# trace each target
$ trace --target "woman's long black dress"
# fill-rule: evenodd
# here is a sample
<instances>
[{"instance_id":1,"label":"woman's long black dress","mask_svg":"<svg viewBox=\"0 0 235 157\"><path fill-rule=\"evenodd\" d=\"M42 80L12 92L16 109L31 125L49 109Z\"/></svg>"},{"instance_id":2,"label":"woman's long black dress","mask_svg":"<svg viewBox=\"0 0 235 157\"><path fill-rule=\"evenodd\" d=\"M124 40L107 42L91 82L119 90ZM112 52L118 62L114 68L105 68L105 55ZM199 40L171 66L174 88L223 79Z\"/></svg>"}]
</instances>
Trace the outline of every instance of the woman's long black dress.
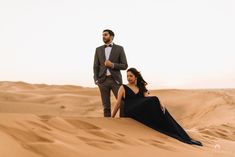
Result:
<instances>
[{"instance_id":1,"label":"woman's long black dress","mask_svg":"<svg viewBox=\"0 0 235 157\"><path fill-rule=\"evenodd\" d=\"M144 124L153 129L186 143L191 144L202 146L202 143L198 141L191 139L187 133L184 130L174 119L167 110L166 108L165 111L165 115L163 112L161 108L159 99L155 96L149 97L144 97L144 94L140 92L136 93L126 85L123 85L125 89L124 107L124 117L129 117L134 119Z\"/></svg>"}]
</instances>

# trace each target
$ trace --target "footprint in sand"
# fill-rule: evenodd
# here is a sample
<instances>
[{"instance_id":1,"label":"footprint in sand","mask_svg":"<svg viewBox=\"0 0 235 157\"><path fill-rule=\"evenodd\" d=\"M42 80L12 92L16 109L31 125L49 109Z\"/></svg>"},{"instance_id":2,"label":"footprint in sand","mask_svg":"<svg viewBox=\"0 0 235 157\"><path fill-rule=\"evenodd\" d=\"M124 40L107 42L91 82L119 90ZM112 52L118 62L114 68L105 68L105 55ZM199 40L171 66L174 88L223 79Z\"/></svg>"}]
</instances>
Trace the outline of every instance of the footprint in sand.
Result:
<instances>
[{"instance_id":1,"label":"footprint in sand","mask_svg":"<svg viewBox=\"0 0 235 157\"><path fill-rule=\"evenodd\" d=\"M168 145L165 145L167 144L163 142L155 139L146 139L140 138L139 140L143 142L153 146L156 147L166 150L171 151L175 151L176 149Z\"/></svg>"},{"instance_id":2,"label":"footprint in sand","mask_svg":"<svg viewBox=\"0 0 235 157\"><path fill-rule=\"evenodd\" d=\"M204 137L210 140L215 140L217 139L211 136L207 135L203 134L205 135L201 135Z\"/></svg>"},{"instance_id":3,"label":"footprint in sand","mask_svg":"<svg viewBox=\"0 0 235 157\"><path fill-rule=\"evenodd\" d=\"M53 130L45 125L32 121L28 121L29 124L36 128L39 128L43 130L51 131Z\"/></svg>"},{"instance_id":4,"label":"footprint in sand","mask_svg":"<svg viewBox=\"0 0 235 157\"><path fill-rule=\"evenodd\" d=\"M141 144L136 141L132 140L129 138L128 140L126 139L124 134L115 133L117 134L115 134L111 132L103 130L98 130L100 131L94 130L88 130L87 132L98 137L100 137L100 138L109 140L118 142L129 145L136 145Z\"/></svg>"},{"instance_id":5,"label":"footprint in sand","mask_svg":"<svg viewBox=\"0 0 235 157\"><path fill-rule=\"evenodd\" d=\"M120 133L115 133L118 135L122 137L126 136L125 135Z\"/></svg>"},{"instance_id":6,"label":"footprint in sand","mask_svg":"<svg viewBox=\"0 0 235 157\"><path fill-rule=\"evenodd\" d=\"M23 130L16 128L14 128L6 126L0 125L0 129L4 131L4 132L8 134L18 141L20 143L31 143L40 142L53 143L54 141L49 138L51 137L48 137L42 136L36 133L31 130Z\"/></svg>"},{"instance_id":7,"label":"footprint in sand","mask_svg":"<svg viewBox=\"0 0 235 157\"><path fill-rule=\"evenodd\" d=\"M42 115L38 116L39 118L42 122L46 122L50 120L52 117L53 119L53 116L45 115Z\"/></svg>"},{"instance_id":8,"label":"footprint in sand","mask_svg":"<svg viewBox=\"0 0 235 157\"><path fill-rule=\"evenodd\" d=\"M67 119L66 120L66 121L74 126L79 129L81 129L93 135L106 140L110 141L114 141L116 142L125 144L130 145L141 145L141 143L136 140L132 140L128 139L128 140L126 139L124 134L115 133L104 130L101 128L95 125L81 120Z\"/></svg>"},{"instance_id":9,"label":"footprint in sand","mask_svg":"<svg viewBox=\"0 0 235 157\"><path fill-rule=\"evenodd\" d=\"M73 119L66 119L66 121L74 126L79 129L89 130L91 129L94 130L92 129L97 130L101 130L101 128L97 126L90 123L79 120Z\"/></svg>"},{"instance_id":10,"label":"footprint in sand","mask_svg":"<svg viewBox=\"0 0 235 157\"><path fill-rule=\"evenodd\" d=\"M115 143L115 142L108 140L98 139L90 138L79 136L76 137L81 140L87 144L94 147L101 149L110 150L115 149L119 149L122 148Z\"/></svg>"}]
</instances>

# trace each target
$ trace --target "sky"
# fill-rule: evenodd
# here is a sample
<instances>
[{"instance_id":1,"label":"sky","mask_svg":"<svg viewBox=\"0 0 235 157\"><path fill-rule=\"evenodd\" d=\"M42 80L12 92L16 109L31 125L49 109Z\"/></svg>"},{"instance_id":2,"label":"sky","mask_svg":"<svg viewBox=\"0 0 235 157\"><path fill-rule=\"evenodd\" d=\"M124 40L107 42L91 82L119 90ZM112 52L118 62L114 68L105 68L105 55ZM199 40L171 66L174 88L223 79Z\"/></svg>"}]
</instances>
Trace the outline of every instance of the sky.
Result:
<instances>
[{"instance_id":1,"label":"sky","mask_svg":"<svg viewBox=\"0 0 235 157\"><path fill-rule=\"evenodd\" d=\"M114 43L118 44L123 46L126 54L129 66L137 68L142 74L144 78L148 83L148 88L152 89L169 88L235 88L235 1L231 0L122 0L116 1L112 0L22 0L0 0L0 81L22 81L30 83L63 84L67 84L78 85L88 87L95 87L93 79L93 64L95 48L103 44L102 37L102 32L105 28L113 30L115 34ZM126 84L126 71L122 71L123 80Z\"/></svg>"}]
</instances>

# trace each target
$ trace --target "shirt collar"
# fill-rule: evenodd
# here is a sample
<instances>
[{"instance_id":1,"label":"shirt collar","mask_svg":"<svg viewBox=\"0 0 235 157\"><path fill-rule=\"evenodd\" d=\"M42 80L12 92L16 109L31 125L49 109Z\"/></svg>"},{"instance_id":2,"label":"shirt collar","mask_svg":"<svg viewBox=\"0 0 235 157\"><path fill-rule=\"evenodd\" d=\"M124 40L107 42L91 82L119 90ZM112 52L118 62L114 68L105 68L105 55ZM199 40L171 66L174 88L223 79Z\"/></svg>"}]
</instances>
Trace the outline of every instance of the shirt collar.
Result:
<instances>
[{"instance_id":1,"label":"shirt collar","mask_svg":"<svg viewBox=\"0 0 235 157\"><path fill-rule=\"evenodd\" d=\"M113 46L114 44L112 41L110 44L106 44L104 45L105 47L109 45Z\"/></svg>"}]
</instances>

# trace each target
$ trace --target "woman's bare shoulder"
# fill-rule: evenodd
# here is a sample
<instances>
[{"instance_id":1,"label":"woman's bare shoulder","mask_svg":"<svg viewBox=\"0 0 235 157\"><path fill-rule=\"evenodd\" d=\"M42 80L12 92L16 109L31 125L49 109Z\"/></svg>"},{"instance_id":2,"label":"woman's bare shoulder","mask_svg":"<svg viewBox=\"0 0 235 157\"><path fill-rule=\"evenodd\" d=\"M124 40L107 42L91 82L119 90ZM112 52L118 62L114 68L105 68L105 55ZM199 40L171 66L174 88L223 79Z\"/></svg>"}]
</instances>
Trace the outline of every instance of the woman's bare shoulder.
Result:
<instances>
[{"instance_id":1,"label":"woman's bare shoulder","mask_svg":"<svg viewBox=\"0 0 235 157\"><path fill-rule=\"evenodd\" d=\"M124 85L123 84L119 87L119 91L123 92L124 91L125 91Z\"/></svg>"}]
</instances>

